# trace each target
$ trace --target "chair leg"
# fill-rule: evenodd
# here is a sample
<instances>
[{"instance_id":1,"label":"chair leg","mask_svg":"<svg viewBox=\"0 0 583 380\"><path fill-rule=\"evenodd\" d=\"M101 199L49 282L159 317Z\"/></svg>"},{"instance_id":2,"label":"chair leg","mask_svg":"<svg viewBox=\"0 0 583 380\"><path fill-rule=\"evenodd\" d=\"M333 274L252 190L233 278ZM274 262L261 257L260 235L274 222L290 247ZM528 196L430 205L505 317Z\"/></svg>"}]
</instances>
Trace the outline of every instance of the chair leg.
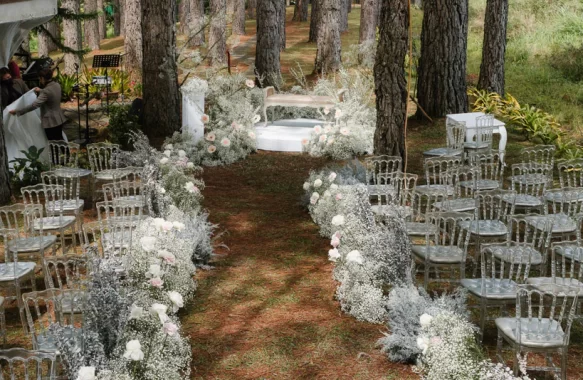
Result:
<instances>
[{"instance_id":1,"label":"chair leg","mask_svg":"<svg viewBox=\"0 0 583 380\"><path fill-rule=\"evenodd\" d=\"M497 349L496 347L497 354L497 358L500 363L504 363L502 354L503 342L503 338L500 329L498 329L497 336Z\"/></svg>"},{"instance_id":2,"label":"chair leg","mask_svg":"<svg viewBox=\"0 0 583 380\"><path fill-rule=\"evenodd\" d=\"M266 110L267 108L265 105L263 108L264 121L265 119L264 124L264 126L267 126L268 122Z\"/></svg>"},{"instance_id":3,"label":"chair leg","mask_svg":"<svg viewBox=\"0 0 583 380\"><path fill-rule=\"evenodd\" d=\"M561 349L561 380L566 380L567 378L567 353L568 349L569 348L565 347Z\"/></svg>"},{"instance_id":4,"label":"chair leg","mask_svg":"<svg viewBox=\"0 0 583 380\"><path fill-rule=\"evenodd\" d=\"M482 298L481 302L480 311L480 342L483 341L485 325L486 318L487 312L487 307L486 303Z\"/></svg>"}]
</instances>

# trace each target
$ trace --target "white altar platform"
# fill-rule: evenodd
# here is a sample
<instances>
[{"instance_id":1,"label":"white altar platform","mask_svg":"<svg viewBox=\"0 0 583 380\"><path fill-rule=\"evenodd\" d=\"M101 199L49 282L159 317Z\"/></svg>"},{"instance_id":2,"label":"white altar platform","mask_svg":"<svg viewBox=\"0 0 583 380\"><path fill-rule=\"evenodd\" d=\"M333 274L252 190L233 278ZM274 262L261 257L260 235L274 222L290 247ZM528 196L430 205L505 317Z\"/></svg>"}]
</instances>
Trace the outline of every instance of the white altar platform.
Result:
<instances>
[{"instance_id":1,"label":"white altar platform","mask_svg":"<svg viewBox=\"0 0 583 380\"><path fill-rule=\"evenodd\" d=\"M314 119L284 119L271 122L265 126L263 120L255 125L256 135L256 143L257 149L270 151L293 152L302 152L302 140L306 139L310 139L314 126L323 124L323 121Z\"/></svg>"}]
</instances>

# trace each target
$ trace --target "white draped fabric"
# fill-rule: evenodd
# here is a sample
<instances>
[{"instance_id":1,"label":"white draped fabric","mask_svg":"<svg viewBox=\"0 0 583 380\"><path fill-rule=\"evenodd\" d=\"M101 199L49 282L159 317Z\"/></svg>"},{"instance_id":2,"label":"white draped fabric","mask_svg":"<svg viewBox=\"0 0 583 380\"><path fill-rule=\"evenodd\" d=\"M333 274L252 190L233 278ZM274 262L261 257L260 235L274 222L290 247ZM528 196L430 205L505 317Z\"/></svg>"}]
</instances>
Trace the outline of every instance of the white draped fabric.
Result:
<instances>
[{"instance_id":1,"label":"white draped fabric","mask_svg":"<svg viewBox=\"0 0 583 380\"><path fill-rule=\"evenodd\" d=\"M204 102L205 98L204 93L200 95L185 94L183 91L182 104L182 118L183 132L187 133L193 137L193 142L195 143L201 140L204 134L204 126L201 120L201 118L204 112Z\"/></svg>"},{"instance_id":2,"label":"white draped fabric","mask_svg":"<svg viewBox=\"0 0 583 380\"><path fill-rule=\"evenodd\" d=\"M21 109L26 106L33 103L36 99L35 93L31 90L3 110L3 124L6 150L8 161L18 158L23 158L22 150L27 151L30 146L36 146L38 149L45 148L42 157L44 161L48 162L49 156L47 146L48 142L44 131L41 126L40 109L29 112L21 116L12 115L8 112L14 109ZM12 168L13 164L9 162L9 167Z\"/></svg>"}]
</instances>

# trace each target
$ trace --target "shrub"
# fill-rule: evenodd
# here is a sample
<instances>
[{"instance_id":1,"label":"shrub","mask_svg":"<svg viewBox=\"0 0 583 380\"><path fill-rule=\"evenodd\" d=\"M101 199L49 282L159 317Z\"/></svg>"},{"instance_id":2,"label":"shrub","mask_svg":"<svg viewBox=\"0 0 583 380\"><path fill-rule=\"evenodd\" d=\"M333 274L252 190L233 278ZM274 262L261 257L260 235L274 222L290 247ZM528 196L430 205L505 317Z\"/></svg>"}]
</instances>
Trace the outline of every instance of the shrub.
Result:
<instances>
[{"instance_id":1,"label":"shrub","mask_svg":"<svg viewBox=\"0 0 583 380\"><path fill-rule=\"evenodd\" d=\"M110 118L108 128L109 135L111 142L121 145L122 149L127 150L132 148L130 132L137 132L140 128L138 121L138 116L130 114L131 105L114 105L110 107Z\"/></svg>"}]
</instances>

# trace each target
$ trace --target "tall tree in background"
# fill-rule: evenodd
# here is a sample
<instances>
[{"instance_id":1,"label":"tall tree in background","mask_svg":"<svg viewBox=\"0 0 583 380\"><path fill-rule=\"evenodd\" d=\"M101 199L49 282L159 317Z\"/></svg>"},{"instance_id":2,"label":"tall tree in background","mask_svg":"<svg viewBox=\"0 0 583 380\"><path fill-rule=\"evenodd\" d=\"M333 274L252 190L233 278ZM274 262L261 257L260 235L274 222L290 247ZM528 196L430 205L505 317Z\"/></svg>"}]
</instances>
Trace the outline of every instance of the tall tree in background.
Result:
<instances>
[{"instance_id":1,"label":"tall tree in background","mask_svg":"<svg viewBox=\"0 0 583 380\"><path fill-rule=\"evenodd\" d=\"M257 0L248 0L247 5L247 18L251 20L256 19L256 12L257 4Z\"/></svg>"},{"instance_id":2,"label":"tall tree in background","mask_svg":"<svg viewBox=\"0 0 583 380\"><path fill-rule=\"evenodd\" d=\"M170 135L181 128L180 117L180 102L177 73L176 55L175 14L174 0L149 0L143 2L141 6L143 61L144 132L148 137L161 138Z\"/></svg>"},{"instance_id":3,"label":"tall tree in background","mask_svg":"<svg viewBox=\"0 0 583 380\"><path fill-rule=\"evenodd\" d=\"M68 17L63 19L63 27L64 45L69 48L76 51L82 51L81 23L79 19L72 17ZM80 65L80 55L69 52L64 54L64 73L70 75L74 74ZM79 0L62 0L61 5L62 9L66 12L73 15L80 15L80 7Z\"/></svg>"},{"instance_id":4,"label":"tall tree in background","mask_svg":"<svg viewBox=\"0 0 583 380\"><path fill-rule=\"evenodd\" d=\"M340 12L340 33L345 33L348 29L348 11L347 2L351 1L349 0L339 0Z\"/></svg>"},{"instance_id":5,"label":"tall tree in background","mask_svg":"<svg viewBox=\"0 0 583 380\"><path fill-rule=\"evenodd\" d=\"M84 30L85 44L92 50L98 50L100 41L98 18L96 18L84 20ZM84 13L97 13L97 0L84 0Z\"/></svg>"},{"instance_id":6,"label":"tall tree in background","mask_svg":"<svg viewBox=\"0 0 583 380\"><path fill-rule=\"evenodd\" d=\"M286 0L281 0L276 4L278 5L277 12L277 16L279 29L280 43L280 51L285 50L286 46L286 29L285 31L286 23ZM260 1L262 0L257 0Z\"/></svg>"},{"instance_id":7,"label":"tall tree in background","mask_svg":"<svg viewBox=\"0 0 583 380\"><path fill-rule=\"evenodd\" d=\"M428 115L440 117L450 113L466 113L468 108L466 78L466 61L468 21L468 0L434 0L425 2L421 38L421 55L419 61L417 86L418 102Z\"/></svg>"},{"instance_id":8,"label":"tall tree in background","mask_svg":"<svg viewBox=\"0 0 583 380\"><path fill-rule=\"evenodd\" d=\"M122 31L122 14L123 8L120 4L121 0L114 0L113 4L114 10L114 17L113 21L114 35L116 36L120 36Z\"/></svg>"},{"instance_id":9,"label":"tall tree in background","mask_svg":"<svg viewBox=\"0 0 583 380\"><path fill-rule=\"evenodd\" d=\"M124 40L125 50L126 54L124 58L125 66L133 79L140 82L142 77L143 47L142 35L143 31L142 12L142 5L150 2L150 0L142 2L142 0L125 0L124 19L125 31ZM161 10L161 13L166 12ZM151 26L155 29L157 27Z\"/></svg>"},{"instance_id":10,"label":"tall tree in background","mask_svg":"<svg viewBox=\"0 0 583 380\"><path fill-rule=\"evenodd\" d=\"M478 88L504 95L505 77L505 62L506 36L508 16L508 0L488 0L486 7L483 44L482 53L482 59L478 83Z\"/></svg>"},{"instance_id":11,"label":"tall tree in background","mask_svg":"<svg viewBox=\"0 0 583 380\"><path fill-rule=\"evenodd\" d=\"M235 6L233 15L232 28L232 33L238 35L245 35L245 0L234 0Z\"/></svg>"},{"instance_id":12,"label":"tall tree in background","mask_svg":"<svg viewBox=\"0 0 583 380\"><path fill-rule=\"evenodd\" d=\"M255 64L257 76L262 78L263 86L279 85L281 76L280 65L280 47L281 39L279 34L280 28L278 14L282 4L284 4L282 0L258 0L257 9L257 34L256 57Z\"/></svg>"},{"instance_id":13,"label":"tall tree in background","mask_svg":"<svg viewBox=\"0 0 583 380\"><path fill-rule=\"evenodd\" d=\"M319 33L319 29L321 24L321 5L324 0L311 0L312 8L311 6L310 26L308 42L317 42Z\"/></svg>"},{"instance_id":14,"label":"tall tree in background","mask_svg":"<svg viewBox=\"0 0 583 380\"><path fill-rule=\"evenodd\" d=\"M57 46L50 37L50 34L58 40L60 40L60 34L59 25L55 18L42 25L47 30L39 29L38 32L38 45L37 50L39 58L40 57L49 55L49 53L57 49Z\"/></svg>"},{"instance_id":15,"label":"tall tree in background","mask_svg":"<svg viewBox=\"0 0 583 380\"><path fill-rule=\"evenodd\" d=\"M180 24L179 33L184 34L188 34L188 23L190 8L190 1L188 0L181 0L179 4L179 20Z\"/></svg>"},{"instance_id":16,"label":"tall tree in background","mask_svg":"<svg viewBox=\"0 0 583 380\"><path fill-rule=\"evenodd\" d=\"M99 36L100 40L103 39L107 38L107 29L106 16L104 8L104 0L97 0L98 23L99 32Z\"/></svg>"},{"instance_id":17,"label":"tall tree in background","mask_svg":"<svg viewBox=\"0 0 583 380\"><path fill-rule=\"evenodd\" d=\"M338 70L341 62L341 50L340 29L341 7L346 8L344 3L338 0L323 0L320 4L321 9L319 33L317 41L317 50L315 62L315 73L330 73Z\"/></svg>"},{"instance_id":18,"label":"tall tree in background","mask_svg":"<svg viewBox=\"0 0 583 380\"><path fill-rule=\"evenodd\" d=\"M352 9L352 0L347 0L347 12L350 13L351 13Z\"/></svg>"},{"instance_id":19,"label":"tall tree in background","mask_svg":"<svg viewBox=\"0 0 583 380\"><path fill-rule=\"evenodd\" d=\"M309 0L296 0L294 7L294 14L292 20L292 21L296 21L303 22L308 20L308 10Z\"/></svg>"},{"instance_id":20,"label":"tall tree in background","mask_svg":"<svg viewBox=\"0 0 583 380\"><path fill-rule=\"evenodd\" d=\"M233 14L235 9L235 1L237 0L226 0L226 13L229 15Z\"/></svg>"},{"instance_id":21,"label":"tall tree in background","mask_svg":"<svg viewBox=\"0 0 583 380\"><path fill-rule=\"evenodd\" d=\"M379 9L378 4L380 0L361 0L360 28L359 39L359 43L361 44L367 41L376 40L376 32L377 22L379 17L378 12Z\"/></svg>"},{"instance_id":22,"label":"tall tree in background","mask_svg":"<svg viewBox=\"0 0 583 380\"><path fill-rule=\"evenodd\" d=\"M209 35L209 41L208 45L209 49L209 63L213 66L223 66L227 64L226 47L226 0L211 0L210 3L211 19Z\"/></svg>"},{"instance_id":23,"label":"tall tree in background","mask_svg":"<svg viewBox=\"0 0 583 380\"><path fill-rule=\"evenodd\" d=\"M406 115L407 99L407 86L405 74L405 59L408 49L408 27L409 13L407 0L380 0L381 4L379 25L380 31L380 36L377 49L374 71L377 117L374 141L374 153L380 155L405 156L405 146L404 127Z\"/></svg>"},{"instance_id":24,"label":"tall tree in background","mask_svg":"<svg viewBox=\"0 0 583 380\"><path fill-rule=\"evenodd\" d=\"M184 0L189 2L189 12L190 10L188 21L188 47L195 47L203 45L205 41L204 26L205 28L204 0Z\"/></svg>"}]
</instances>

